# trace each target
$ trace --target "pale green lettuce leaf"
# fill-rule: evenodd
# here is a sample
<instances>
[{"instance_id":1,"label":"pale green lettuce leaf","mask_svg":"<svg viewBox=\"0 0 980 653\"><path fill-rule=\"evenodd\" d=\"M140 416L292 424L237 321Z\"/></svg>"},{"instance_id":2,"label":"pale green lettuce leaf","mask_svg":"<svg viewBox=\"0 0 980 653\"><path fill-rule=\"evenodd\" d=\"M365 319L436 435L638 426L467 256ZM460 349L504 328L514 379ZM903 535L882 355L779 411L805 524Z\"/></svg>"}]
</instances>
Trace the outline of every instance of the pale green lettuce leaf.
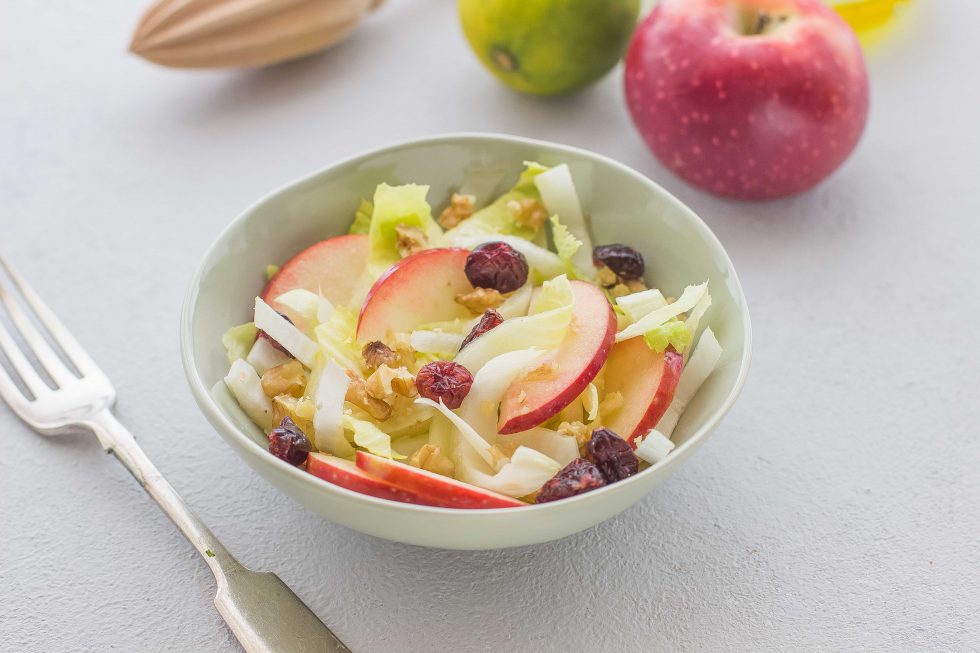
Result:
<instances>
[{"instance_id":1,"label":"pale green lettuce leaf","mask_svg":"<svg viewBox=\"0 0 980 653\"><path fill-rule=\"evenodd\" d=\"M432 216L430 207L426 199L429 186L410 184L393 187L383 183L377 187L374 198L374 209L369 228L370 248L368 259L368 269L376 278L401 258L397 248L397 239L396 228L400 225L420 228L431 242L438 242L442 236L442 231Z\"/></svg>"},{"instance_id":2,"label":"pale green lettuce leaf","mask_svg":"<svg viewBox=\"0 0 980 653\"><path fill-rule=\"evenodd\" d=\"M356 341L356 333L357 319L354 313L342 306L336 306L326 321L316 327L315 333L321 353L326 357L334 360L343 368L359 373L363 372L363 360L361 354L361 350Z\"/></svg>"},{"instance_id":3,"label":"pale green lettuce leaf","mask_svg":"<svg viewBox=\"0 0 980 653\"><path fill-rule=\"evenodd\" d=\"M615 342L619 342L635 337L641 336L663 324L673 318L694 308L707 292L708 282L694 286L688 286L676 301L651 311L632 324L616 334Z\"/></svg>"},{"instance_id":4,"label":"pale green lettuce leaf","mask_svg":"<svg viewBox=\"0 0 980 653\"><path fill-rule=\"evenodd\" d=\"M552 236L557 254L562 262L567 275L572 278L579 278L582 276L579 272L573 260L576 254L582 247L583 243L572 234L565 225L561 223L558 215L553 215L550 219L552 226Z\"/></svg>"},{"instance_id":5,"label":"pale green lettuce leaf","mask_svg":"<svg viewBox=\"0 0 980 653\"><path fill-rule=\"evenodd\" d=\"M350 415L344 414L342 420L345 429L352 431L354 443L359 447L375 455L387 458L406 458L392 449L390 436L372 423L364 420L357 419Z\"/></svg>"},{"instance_id":6,"label":"pale green lettuce leaf","mask_svg":"<svg viewBox=\"0 0 980 653\"><path fill-rule=\"evenodd\" d=\"M491 235L512 235L532 241L536 235L536 231L517 223L507 207L508 202L515 200L532 199L540 201L541 196L534 182L535 177L548 169L535 162L525 162L526 167L513 188L499 197L491 204L475 212L472 216L446 232L449 237L457 238Z\"/></svg>"},{"instance_id":7,"label":"pale green lettuce leaf","mask_svg":"<svg viewBox=\"0 0 980 653\"><path fill-rule=\"evenodd\" d=\"M233 363L239 359L246 359L256 339L258 330L253 321L245 324L239 325L231 328L224 333L222 337L222 343L226 351L229 363Z\"/></svg>"},{"instance_id":8,"label":"pale green lettuce leaf","mask_svg":"<svg viewBox=\"0 0 980 653\"><path fill-rule=\"evenodd\" d=\"M349 229L349 234L368 234L370 229L371 220L374 208L373 203L363 198L359 207L355 213L354 220Z\"/></svg>"},{"instance_id":9,"label":"pale green lettuce leaf","mask_svg":"<svg viewBox=\"0 0 980 653\"><path fill-rule=\"evenodd\" d=\"M540 193L543 202L550 214L557 214L569 233L583 245L568 257L575 269L579 271L580 278L592 278L594 269L592 258L592 245L586 216L582 208L568 165L561 164L535 177L535 183ZM553 230L553 239L558 242Z\"/></svg>"},{"instance_id":10,"label":"pale green lettuce leaf","mask_svg":"<svg viewBox=\"0 0 980 653\"><path fill-rule=\"evenodd\" d=\"M693 336L686 324L677 319L673 319L645 333L643 337L650 348L659 353L663 352L671 345L678 353L683 354L690 344Z\"/></svg>"},{"instance_id":11,"label":"pale green lettuce leaf","mask_svg":"<svg viewBox=\"0 0 980 653\"><path fill-rule=\"evenodd\" d=\"M620 297L616 299L616 306L632 323L637 321L649 313L665 306L667 302L661 291L657 289L651 289L634 293Z\"/></svg>"}]
</instances>

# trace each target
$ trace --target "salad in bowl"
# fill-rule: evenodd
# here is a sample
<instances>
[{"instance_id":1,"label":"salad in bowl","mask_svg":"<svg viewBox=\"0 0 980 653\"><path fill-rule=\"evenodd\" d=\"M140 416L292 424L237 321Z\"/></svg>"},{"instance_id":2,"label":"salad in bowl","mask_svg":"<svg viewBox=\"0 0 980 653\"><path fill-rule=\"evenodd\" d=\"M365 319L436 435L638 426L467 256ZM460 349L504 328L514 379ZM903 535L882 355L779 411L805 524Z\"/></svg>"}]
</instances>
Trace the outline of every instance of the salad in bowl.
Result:
<instances>
[{"instance_id":1,"label":"salad in bowl","mask_svg":"<svg viewBox=\"0 0 980 653\"><path fill-rule=\"evenodd\" d=\"M396 502L459 509L509 508L558 501L619 482L663 462L672 452L671 434L685 408L717 365L722 349L711 328L709 281L698 279L672 297L647 281L644 254L627 243L593 243L587 218L567 165L527 164L514 187L481 207L465 187L454 192L446 206L430 207L427 186L379 184L352 217L348 233L314 243L281 266L269 265L267 285L254 302L254 320L231 329L222 337L230 365L224 382L246 415L267 434L269 453L336 486Z\"/></svg>"}]
</instances>

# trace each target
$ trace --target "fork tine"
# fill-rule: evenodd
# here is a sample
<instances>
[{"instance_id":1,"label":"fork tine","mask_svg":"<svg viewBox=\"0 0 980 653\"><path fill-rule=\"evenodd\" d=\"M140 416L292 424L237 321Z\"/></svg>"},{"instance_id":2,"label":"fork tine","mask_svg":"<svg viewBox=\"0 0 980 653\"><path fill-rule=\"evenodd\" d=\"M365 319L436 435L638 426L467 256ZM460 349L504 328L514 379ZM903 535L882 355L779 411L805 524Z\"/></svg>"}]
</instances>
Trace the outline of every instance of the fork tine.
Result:
<instances>
[{"instance_id":1,"label":"fork tine","mask_svg":"<svg viewBox=\"0 0 980 653\"><path fill-rule=\"evenodd\" d=\"M0 399L3 399L13 410L16 414L26 421L28 416L26 412L29 402L28 398L23 394L3 367L0 365Z\"/></svg>"},{"instance_id":2,"label":"fork tine","mask_svg":"<svg viewBox=\"0 0 980 653\"><path fill-rule=\"evenodd\" d=\"M4 353L16 372L33 395L35 399L51 392L50 389L27 359L4 325L0 323L0 352ZM0 373L7 381L8 385L4 392L4 384L0 381L0 390L6 400L11 401L8 392L26 399L18 389L13 381L0 366Z\"/></svg>"},{"instance_id":3,"label":"fork tine","mask_svg":"<svg viewBox=\"0 0 980 653\"><path fill-rule=\"evenodd\" d=\"M99 368L69 331L40 297L14 269L0 255L0 267L4 268L17 287L28 304L36 315L78 370L84 376L92 374L102 374ZM59 359L58 364L64 366Z\"/></svg>"},{"instance_id":4,"label":"fork tine","mask_svg":"<svg viewBox=\"0 0 980 653\"><path fill-rule=\"evenodd\" d=\"M24 312L8 292L1 282L0 285L0 303L5 306L13 322L30 348L57 385L63 386L75 378L73 374L60 359L43 337L31 323Z\"/></svg>"}]
</instances>

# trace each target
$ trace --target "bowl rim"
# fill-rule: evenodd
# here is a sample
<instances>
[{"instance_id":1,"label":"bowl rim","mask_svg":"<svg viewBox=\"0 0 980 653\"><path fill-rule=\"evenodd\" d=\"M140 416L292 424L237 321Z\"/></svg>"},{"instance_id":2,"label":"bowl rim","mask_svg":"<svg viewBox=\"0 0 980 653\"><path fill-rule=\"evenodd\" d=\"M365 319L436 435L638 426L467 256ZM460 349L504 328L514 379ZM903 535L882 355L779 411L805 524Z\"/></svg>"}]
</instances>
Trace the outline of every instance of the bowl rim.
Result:
<instances>
[{"instance_id":1,"label":"bowl rim","mask_svg":"<svg viewBox=\"0 0 980 653\"><path fill-rule=\"evenodd\" d=\"M343 498L385 509L400 509L410 512L435 515L493 515L544 511L555 506L570 507L573 503L592 500L638 482L658 468L672 467L671 462L684 460L682 452L699 447L729 411L741 393L747 378L752 356L752 335L751 322L744 292L731 258L719 239L696 212L658 183L623 163L586 149L533 138L490 132L452 132L413 138L359 152L280 185L258 199L241 212L223 228L205 252L192 277L182 303L179 337L182 366L193 397L209 422L225 439L232 438L263 461L300 482L318 485ZM637 180L669 198L691 219L703 237L717 247L727 265L741 308L740 314L743 328L743 352L737 377L731 390L702 426L664 460L631 477L595 490L555 502L517 507L481 509L448 508L405 503L379 498L337 486L272 456L225 415L212 396L197 367L193 354L192 329L195 313L195 304L206 268L225 239L260 206L274 198L331 171L403 149L425 145L457 143L462 140L511 143L539 147L599 161ZM241 456L241 450L231 447Z\"/></svg>"}]
</instances>

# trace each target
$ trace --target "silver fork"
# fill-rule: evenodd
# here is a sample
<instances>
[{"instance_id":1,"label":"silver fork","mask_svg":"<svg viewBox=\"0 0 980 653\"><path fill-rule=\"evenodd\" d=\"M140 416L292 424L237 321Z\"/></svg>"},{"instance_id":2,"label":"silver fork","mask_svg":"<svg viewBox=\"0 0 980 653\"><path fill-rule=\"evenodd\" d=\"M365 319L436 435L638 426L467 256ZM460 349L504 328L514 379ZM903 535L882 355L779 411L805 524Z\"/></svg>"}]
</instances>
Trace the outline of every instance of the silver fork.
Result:
<instances>
[{"instance_id":1,"label":"silver fork","mask_svg":"<svg viewBox=\"0 0 980 653\"><path fill-rule=\"evenodd\" d=\"M53 384L49 385L16 342L7 328L0 321L0 354L4 354L20 384L0 364L0 396L24 422L43 435L56 435L83 430L94 432L104 449L119 460L169 517L208 564L217 580L216 608L247 652L350 653L348 649L276 575L270 572L258 573L245 568L232 556L157 470L137 444L132 434L110 412L117 396L112 384L43 301L1 257L0 264L19 291L24 301L23 307L0 276L0 302L24 342ZM30 308L75 369L69 367L36 327L24 309Z\"/></svg>"}]
</instances>

